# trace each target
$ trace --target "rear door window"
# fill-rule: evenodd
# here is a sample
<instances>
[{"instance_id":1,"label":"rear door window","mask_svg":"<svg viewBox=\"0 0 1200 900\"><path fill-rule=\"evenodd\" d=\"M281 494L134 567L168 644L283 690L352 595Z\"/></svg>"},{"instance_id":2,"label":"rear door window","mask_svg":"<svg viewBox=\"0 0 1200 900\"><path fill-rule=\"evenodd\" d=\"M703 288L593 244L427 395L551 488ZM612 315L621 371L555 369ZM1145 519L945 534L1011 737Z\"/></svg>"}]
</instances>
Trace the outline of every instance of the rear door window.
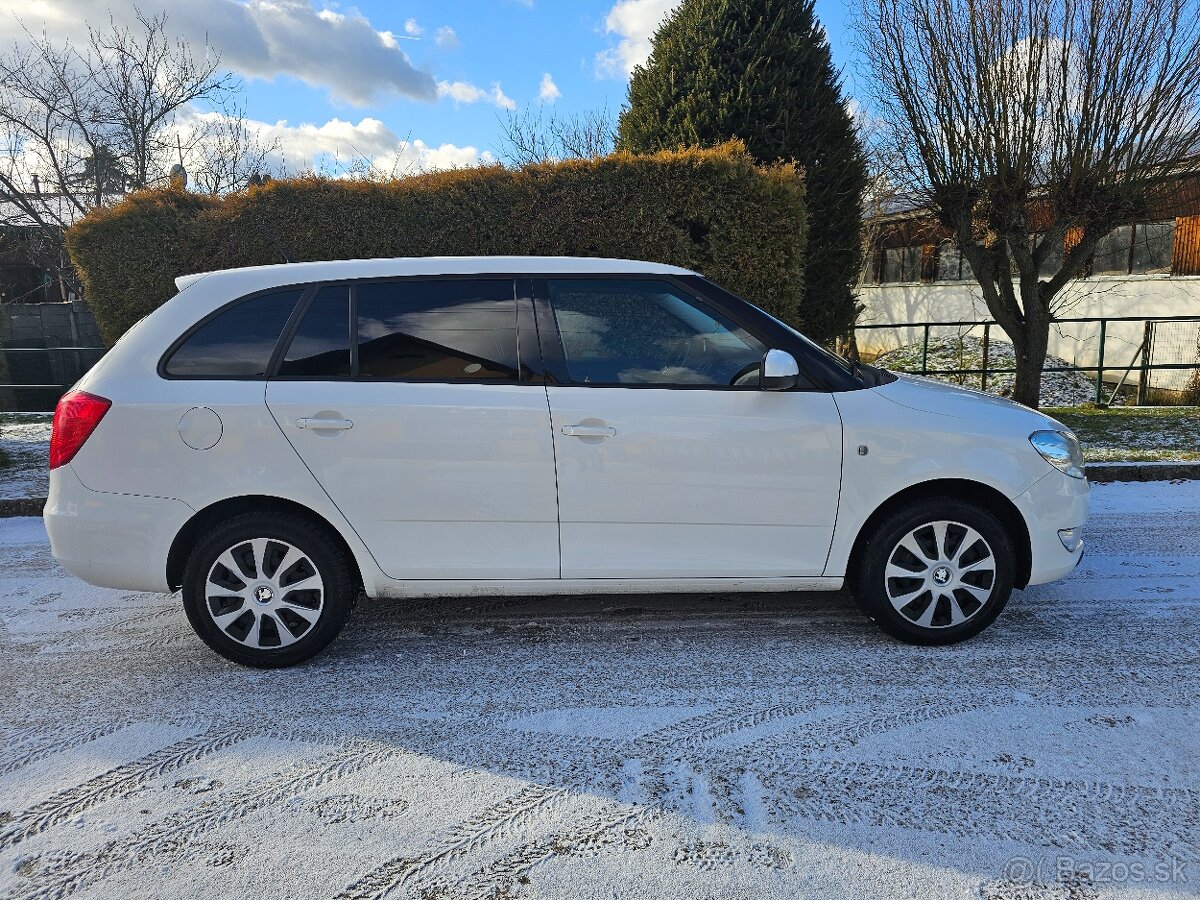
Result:
<instances>
[{"instance_id":1,"label":"rear door window","mask_svg":"<svg viewBox=\"0 0 1200 900\"><path fill-rule=\"evenodd\" d=\"M519 381L516 299L513 279L407 279L356 285L358 376L364 379L382 379L502 383Z\"/></svg>"},{"instance_id":2,"label":"rear door window","mask_svg":"<svg viewBox=\"0 0 1200 900\"><path fill-rule=\"evenodd\" d=\"M164 364L163 372L170 377L226 379L230 378L255 379L264 377L282 331L304 291L302 287L256 295L230 306L192 332L181 345L177 347Z\"/></svg>"},{"instance_id":3,"label":"rear door window","mask_svg":"<svg viewBox=\"0 0 1200 900\"><path fill-rule=\"evenodd\" d=\"M350 288L346 285L329 285L320 289L307 308L293 337L279 369L279 376L334 378L349 377L351 373Z\"/></svg>"}]
</instances>

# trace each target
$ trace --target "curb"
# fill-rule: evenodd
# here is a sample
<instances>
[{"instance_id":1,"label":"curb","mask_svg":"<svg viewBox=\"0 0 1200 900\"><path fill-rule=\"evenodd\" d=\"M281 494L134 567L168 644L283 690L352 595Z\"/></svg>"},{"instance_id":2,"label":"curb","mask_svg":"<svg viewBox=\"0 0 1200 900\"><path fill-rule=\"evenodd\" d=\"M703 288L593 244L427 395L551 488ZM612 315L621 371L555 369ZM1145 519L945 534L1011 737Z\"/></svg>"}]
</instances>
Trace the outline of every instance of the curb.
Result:
<instances>
[{"instance_id":1,"label":"curb","mask_svg":"<svg viewBox=\"0 0 1200 900\"><path fill-rule=\"evenodd\" d=\"M1085 467L1088 480L1095 483L1101 483L1121 481L1136 481L1140 482L1153 481L1200 480L1200 462L1119 462L1090 464Z\"/></svg>"}]
</instances>

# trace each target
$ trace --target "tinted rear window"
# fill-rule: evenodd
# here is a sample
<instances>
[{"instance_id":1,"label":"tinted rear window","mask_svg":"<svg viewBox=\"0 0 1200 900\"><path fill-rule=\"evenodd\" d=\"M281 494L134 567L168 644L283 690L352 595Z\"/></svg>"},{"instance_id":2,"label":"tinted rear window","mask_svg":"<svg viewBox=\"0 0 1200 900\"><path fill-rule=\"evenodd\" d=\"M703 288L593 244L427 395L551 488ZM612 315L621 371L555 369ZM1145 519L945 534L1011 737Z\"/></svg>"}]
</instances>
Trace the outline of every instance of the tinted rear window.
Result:
<instances>
[{"instance_id":1,"label":"tinted rear window","mask_svg":"<svg viewBox=\"0 0 1200 900\"><path fill-rule=\"evenodd\" d=\"M343 284L323 287L306 310L279 370L279 375L329 378L348 377L351 371L349 302L349 288Z\"/></svg>"},{"instance_id":2,"label":"tinted rear window","mask_svg":"<svg viewBox=\"0 0 1200 900\"><path fill-rule=\"evenodd\" d=\"M421 380L518 381L516 309L512 279L452 280L413 280L359 284L356 289L359 377Z\"/></svg>"},{"instance_id":3,"label":"tinted rear window","mask_svg":"<svg viewBox=\"0 0 1200 900\"><path fill-rule=\"evenodd\" d=\"M303 292L300 288L259 295L231 306L193 332L174 352L164 366L165 373L172 376L199 378L251 378L264 377L280 335Z\"/></svg>"}]
</instances>

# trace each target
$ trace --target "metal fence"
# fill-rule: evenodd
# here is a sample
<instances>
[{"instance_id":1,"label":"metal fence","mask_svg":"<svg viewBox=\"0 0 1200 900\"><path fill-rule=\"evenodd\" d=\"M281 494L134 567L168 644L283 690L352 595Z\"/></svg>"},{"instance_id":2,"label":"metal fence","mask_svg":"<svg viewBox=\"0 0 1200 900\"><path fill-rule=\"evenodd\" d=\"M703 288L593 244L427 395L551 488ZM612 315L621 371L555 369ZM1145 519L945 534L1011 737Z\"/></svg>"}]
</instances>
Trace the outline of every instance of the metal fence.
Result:
<instances>
[{"instance_id":1,"label":"metal fence","mask_svg":"<svg viewBox=\"0 0 1200 900\"><path fill-rule=\"evenodd\" d=\"M1045 367L1044 372L1071 372L1094 373L1096 404L1110 403L1127 384L1139 405L1144 405L1163 393L1183 396L1200 389L1200 316L1138 317L1107 317L1055 318L1052 326L1097 326L1095 364L1075 364ZM991 366L989 357L999 325L993 320L968 321L873 323L855 325L855 332L885 329L919 331L921 335L921 367L911 370L912 375L977 376L981 390L987 390L990 377L1002 374L1015 374L1015 368ZM935 369L929 367L929 352L932 329L953 328L962 336L975 329L982 329L982 364L980 368ZM1128 327L1140 325L1138 342L1123 340L1125 350L1133 346L1133 353L1114 358L1108 343L1115 324ZM1106 375L1112 376L1111 387L1106 396Z\"/></svg>"}]
</instances>

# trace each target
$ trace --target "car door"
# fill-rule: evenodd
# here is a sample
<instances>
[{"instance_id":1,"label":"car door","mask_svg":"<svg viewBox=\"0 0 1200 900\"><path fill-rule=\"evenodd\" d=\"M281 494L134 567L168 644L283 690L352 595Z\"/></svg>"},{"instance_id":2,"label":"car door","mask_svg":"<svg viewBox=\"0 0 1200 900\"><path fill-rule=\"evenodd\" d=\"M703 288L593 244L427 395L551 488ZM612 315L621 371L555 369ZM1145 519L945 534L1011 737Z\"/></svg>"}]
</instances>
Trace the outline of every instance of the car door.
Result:
<instances>
[{"instance_id":1,"label":"car door","mask_svg":"<svg viewBox=\"0 0 1200 900\"><path fill-rule=\"evenodd\" d=\"M758 369L766 344L710 305L668 279L579 277L538 280L537 291L544 363L555 376L548 390L558 474L562 577L567 578L661 578L818 576L824 569L836 518L841 466L841 421L832 396L817 390L774 392L758 389Z\"/></svg>"},{"instance_id":2,"label":"car door","mask_svg":"<svg viewBox=\"0 0 1200 900\"><path fill-rule=\"evenodd\" d=\"M267 388L267 404L283 432L323 488L359 534L385 574L394 579L531 579L559 577L557 503L553 453L544 386L535 374L537 348L528 292L518 301L513 277L447 278L398 279L322 286L303 314Z\"/></svg>"}]
</instances>

